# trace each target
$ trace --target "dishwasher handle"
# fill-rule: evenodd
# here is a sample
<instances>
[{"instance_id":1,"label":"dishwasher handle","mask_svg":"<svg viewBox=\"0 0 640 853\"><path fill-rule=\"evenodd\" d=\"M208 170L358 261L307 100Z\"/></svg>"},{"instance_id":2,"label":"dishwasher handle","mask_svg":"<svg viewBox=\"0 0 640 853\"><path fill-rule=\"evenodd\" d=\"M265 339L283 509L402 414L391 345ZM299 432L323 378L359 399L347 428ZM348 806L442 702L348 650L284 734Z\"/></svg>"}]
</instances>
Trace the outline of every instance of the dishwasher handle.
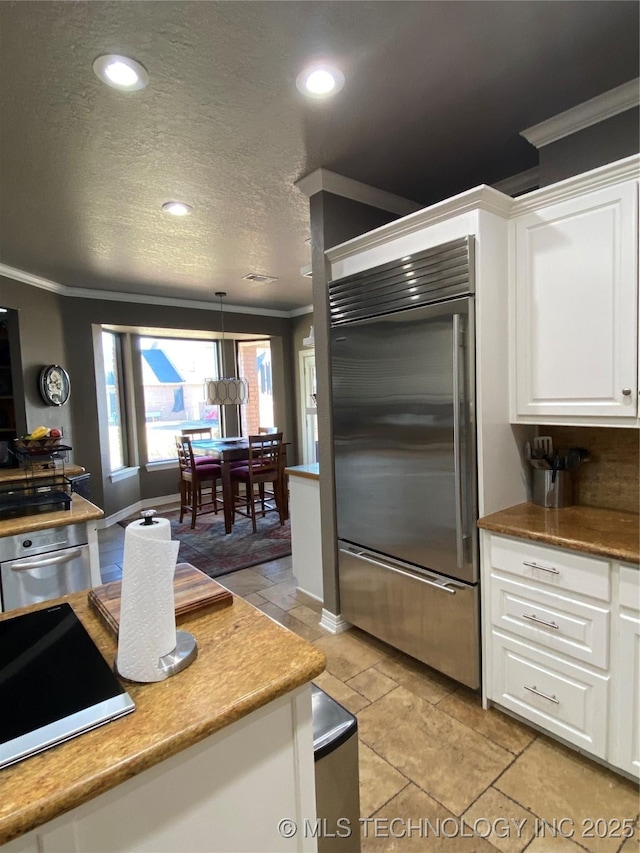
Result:
<instances>
[{"instance_id":1,"label":"dishwasher handle","mask_svg":"<svg viewBox=\"0 0 640 853\"><path fill-rule=\"evenodd\" d=\"M23 572L39 568L64 564L82 556L83 552L82 548L76 548L78 549L66 550L61 554L50 556L46 555L40 558L28 558L24 561L16 561L11 564L11 571L18 572Z\"/></svg>"}]
</instances>

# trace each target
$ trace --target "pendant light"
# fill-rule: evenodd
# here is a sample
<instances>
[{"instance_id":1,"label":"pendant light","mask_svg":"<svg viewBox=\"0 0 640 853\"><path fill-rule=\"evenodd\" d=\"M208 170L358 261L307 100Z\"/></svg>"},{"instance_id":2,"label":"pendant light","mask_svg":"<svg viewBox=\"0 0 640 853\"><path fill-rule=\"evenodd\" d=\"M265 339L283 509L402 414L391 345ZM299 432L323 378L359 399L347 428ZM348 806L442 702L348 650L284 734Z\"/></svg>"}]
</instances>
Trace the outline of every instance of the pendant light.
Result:
<instances>
[{"instance_id":1,"label":"pendant light","mask_svg":"<svg viewBox=\"0 0 640 853\"><path fill-rule=\"evenodd\" d=\"M205 396L207 405L242 405L248 401L248 385L246 380L242 378L230 378L226 377L219 380L205 379ZM221 359L223 378L225 375L225 343L223 309L222 299L226 296L226 292L216 292L215 296L219 297L220 304L222 342L222 355Z\"/></svg>"}]
</instances>

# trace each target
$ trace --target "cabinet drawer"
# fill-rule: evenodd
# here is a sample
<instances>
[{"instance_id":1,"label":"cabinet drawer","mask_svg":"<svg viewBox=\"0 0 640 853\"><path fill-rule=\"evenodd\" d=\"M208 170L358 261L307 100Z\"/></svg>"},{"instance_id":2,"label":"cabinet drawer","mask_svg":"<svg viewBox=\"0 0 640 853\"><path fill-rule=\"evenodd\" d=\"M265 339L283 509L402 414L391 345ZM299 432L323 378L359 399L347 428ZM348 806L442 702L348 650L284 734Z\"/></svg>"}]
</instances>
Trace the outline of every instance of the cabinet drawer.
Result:
<instances>
[{"instance_id":1,"label":"cabinet drawer","mask_svg":"<svg viewBox=\"0 0 640 853\"><path fill-rule=\"evenodd\" d=\"M610 612L608 608L599 607L535 587L522 584L492 573L491 582L491 602L492 622L497 628L509 631L539 645L607 670L609 663L609 636Z\"/></svg>"},{"instance_id":2,"label":"cabinet drawer","mask_svg":"<svg viewBox=\"0 0 640 853\"><path fill-rule=\"evenodd\" d=\"M610 565L608 560L584 556L580 553L537 545L526 540L518 540L492 535L490 547L491 551L491 567L568 591L572 591L605 601L610 601Z\"/></svg>"},{"instance_id":3,"label":"cabinet drawer","mask_svg":"<svg viewBox=\"0 0 640 853\"><path fill-rule=\"evenodd\" d=\"M631 610L640 611L640 568L627 565L620 565L620 574L619 599L621 607Z\"/></svg>"},{"instance_id":4,"label":"cabinet drawer","mask_svg":"<svg viewBox=\"0 0 640 853\"><path fill-rule=\"evenodd\" d=\"M493 694L491 699L563 739L578 746L599 757L606 758L607 712L609 677L597 674L579 666L575 666L523 643L493 631Z\"/></svg>"}]
</instances>

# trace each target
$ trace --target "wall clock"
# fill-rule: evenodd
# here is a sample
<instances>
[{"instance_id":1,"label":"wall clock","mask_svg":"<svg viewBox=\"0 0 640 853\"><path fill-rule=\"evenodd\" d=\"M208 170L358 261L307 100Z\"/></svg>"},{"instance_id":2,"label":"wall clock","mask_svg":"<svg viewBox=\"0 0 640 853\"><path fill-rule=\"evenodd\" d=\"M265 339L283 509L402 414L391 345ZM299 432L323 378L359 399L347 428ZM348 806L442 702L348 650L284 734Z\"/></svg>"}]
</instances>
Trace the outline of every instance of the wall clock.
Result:
<instances>
[{"instance_id":1,"label":"wall clock","mask_svg":"<svg viewBox=\"0 0 640 853\"><path fill-rule=\"evenodd\" d=\"M65 369L58 365L48 365L41 370L39 378L39 388L42 399L49 405L56 406L62 406L68 401L70 394L70 379L68 374Z\"/></svg>"}]
</instances>

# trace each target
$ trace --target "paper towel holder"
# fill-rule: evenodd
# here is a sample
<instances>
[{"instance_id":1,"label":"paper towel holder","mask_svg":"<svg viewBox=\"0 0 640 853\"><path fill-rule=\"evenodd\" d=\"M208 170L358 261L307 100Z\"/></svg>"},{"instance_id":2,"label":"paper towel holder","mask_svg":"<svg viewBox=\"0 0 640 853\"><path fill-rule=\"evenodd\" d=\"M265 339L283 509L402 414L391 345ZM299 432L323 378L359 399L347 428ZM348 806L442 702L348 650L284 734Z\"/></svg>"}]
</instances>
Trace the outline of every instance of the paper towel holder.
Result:
<instances>
[{"instance_id":1,"label":"paper towel holder","mask_svg":"<svg viewBox=\"0 0 640 853\"><path fill-rule=\"evenodd\" d=\"M188 667L196 658L198 653L198 649L195 637L188 632L181 630L176 630L176 646L172 651L158 659L158 672L161 676L157 681L163 681L167 678L178 673ZM127 681L138 683L151 683L149 682L139 682L124 675L118 670L117 657L114 663L114 670L119 677Z\"/></svg>"},{"instance_id":2,"label":"paper towel holder","mask_svg":"<svg viewBox=\"0 0 640 853\"><path fill-rule=\"evenodd\" d=\"M176 630L176 646L173 651L159 658L159 671L165 673L165 677L169 677L183 670L191 664L196 658L198 653L198 649L195 637L188 632L181 630Z\"/></svg>"},{"instance_id":3,"label":"paper towel holder","mask_svg":"<svg viewBox=\"0 0 640 853\"><path fill-rule=\"evenodd\" d=\"M161 681L187 668L197 657L198 649L195 637L187 631L181 630L176 630L176 645L172 651L158 659L158 672L161 676ZM158 513L153 509L147 509L140 512L143 528L159 523L153 517ZM118 671L116 658L114 669L119 676L127 681L132 681Z\"/></svg>"}]
</instances>

